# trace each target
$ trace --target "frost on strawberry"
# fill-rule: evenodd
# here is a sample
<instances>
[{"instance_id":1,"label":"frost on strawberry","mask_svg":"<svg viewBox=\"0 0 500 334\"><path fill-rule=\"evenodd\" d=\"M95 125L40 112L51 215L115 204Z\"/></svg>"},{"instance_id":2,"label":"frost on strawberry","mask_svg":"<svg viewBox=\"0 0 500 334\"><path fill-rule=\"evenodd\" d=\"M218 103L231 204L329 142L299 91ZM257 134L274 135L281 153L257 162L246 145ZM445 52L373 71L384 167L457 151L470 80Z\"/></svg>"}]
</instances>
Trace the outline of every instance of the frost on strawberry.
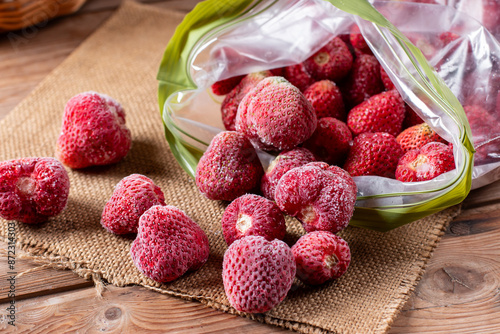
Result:
<instances>
[{"instance_id":1,"label":"frost on strawberry","mask_svg":"<svg viewBox=\"0 0 500 334\"><path fill-rule=\"evenodd\" d=\"M401 132L403 122L405 115L405 105L403 100L396 90L384 92L375 95L350 110L347 120L347 124L355 136L365 132L386 132L396 136Z\"/></svg>"},{"instance_id":2,"label":"frost on strawberry","mask_svg":"<svg viewBox=\"0 0 500 334\"><path fill-rule=\"evenodd\" d=\"M343 98L340 90L334 82L329 80L321 80L312 84L304 91L304 95L314 108L318 119L325 117L333 117L345 121L346 115Z\"/></svg>"},{"instance_id":3,"label":"frost on strawberry","mask_svg":"<svg viewBox=\"0 0 500 334\"><path fill-rule=\"evenodd\" d=\"M124 178L117 184L111 197L105 205L101 218L101 225L109 231L116 234L124 234L137 233L140 217L146 210L155 205L165 205L164 195L160 188L149 178L143 175L137 174L133 174Z\"/></svg>"},{"instance_id":4,"label":"frost on strawberry","mask_svg":"<svg viewBox=\"0 0 500 334\"><path fill-rule=\"evenodd\" d=\"M404 153L400 146L393 135L386 133L381 132L377 133L363 133L356 137L350 150L346 161L343 167L352 177L357 176L370 175L381 176L390 178L394 178L395 172L399 159Z\"/></svg>"},{"instance_id":5,"label":"frost on strawberry","mask_svg":"<svg viewBox=\"0 0 500 334\"><path fill-rule=\"evenodd\" d=\"M299 147L288 151L284 151L277 155L275 159L271 162L261 180L261 190L265 197L271 200L274 200L274 195L276 186L282 176L288 171L294 168L316 161L314 155L308 149Z\"/></svg>"},{"instance_id":6,"label":"frost on strawberry","mask_svg":"<svg viewBox=\"0 0 500 334\"><path fill-rule=\"evenodd\" d=\"M303 93L309 86L315 82L315 78L314 80L305 68L303 63L299 63L285 67L284 72L284 77L291 83L298 88Z\"/></svg>"},{"instance_id":7,"label":"frost on strawberry","mask_svg":"<svg viewBox=\"0 0 500 334\"><path fill-rule=\"evenodd\" d=\"M278 151L291 149L302 143L310 137L316 128L317 122L316 114L311 104L298 89L285 79L281 77L268 77L259 82L256 87L245 96L239 106L236 118L236 130L243 134L258 148L267 151Z\"/></svg>"},{"instance_id":8,"label":"frost on strawberry","mask_svg":"<svg viewBox=\"0 0 500 334\"><path fill-rule=\"evenodd\" d=\"M344 163L350 149L352 140L352 134L348 126L340 120L330 117L324 117L319 120L317 128L313 134L303 145L303 147L311 151L315 156L316 160L325 162L336 165L341 165Z\"/></svg>"},{"instance_id":9,"label":"frost on strawberry","mask_svg":"<svg viewBox=\"0 0 500 334\"><path fill-rule=\"evenodd\" d=\"M448 171L455 169L455 165L453 152L450 146L440 142L431 142L418 149L414 149L407 152L402 156L398 163L395 175L397 180L405 182L414 182L430 180Z\"/></svg>"},{"instance_id":10,"label":"frost on strawberry","mask_svg":"<svg viewBox=\"0 0 500 334\"><path fill-rule=\"evenodd\" d=\"M247 236L233 242L225 252L223 262L223 283L226 295L232 307L241 312L254 313L264 313L279 305L285 298L293 283L296 272L296 266L293 254L289 246L281 240L276 239L269 241L261 236Z\"/></svg>"},{"instance_id":11,"label":"frost on strawberry","mask_svg":"<svg viewBox=\"0 0 500 334\"><path fill-rule=\"evenodd\" d=\"M67 103L64 111L62 129L57 141L56 150L56 155L61 162L72 168L83 168L91 166L106 165L116 163L125 157L131 147L131 133L125 123L125 111L117 101L106 95L94 92L85 92L72 97Z\"/></svg>"},{"instance_id":12,"label":"frost on strawberry","mask_svg":"<svg viewBox=\"0 0 500 334\"><path fill-rule=\"evenodd\" d=\"M0 217L9 220L16 220L25 223L33 224L42 222L62 212L67 203L70 187L70 182L68 174L61 163L57 159L46 157L33 157L29 158L16 159L0 162Z\"/></svg>"},{"instance_id":13,"label":"frost on strawberry","mask_svg":"<svg viewBox=\"0 0 500 334\"><path fill-rule=\"evenodd\" d=\"M303 62L306 70L315 80L319 80L328 79L335 82L338 82L346 76L351 69L353 61L353 57L346 43L339 37L334 37L333 39Z\"/></svg>"},{"instance_id":14,"label":"frost on strawberry","mask_svg":"<svg viewBox=\"0 0 500 334\"><path fill-rule=\"evenodd\" d=\"M314 285L318 285L337 278L341 277L347 270L351 260L351 254L349 246L345 240L328 231L315 231L304 235L291 247L295 259L297 270L297 277L306 284Z\"/></svg>"},{"instance_id":15,"label":"frost on strawberry","mask_svg":"<svg viewBox=\"0 0 500 334\"><path fill-rule=\"evenodd\" d=\"M220 133L213 138L209 146L199 161L196 171L195 178L196 184L201 193L210 199L231 201L247 193L258 189L259 184L264 171L256 152L249 140L243 134L233 131L228 131Z\"/></svg>"},{"instance_id":16,"label":"frost on strawberry","mask_svg":"<svg viewBox=\"0 0 500 334\"><path fill-rule=\"evenodd\" d=\"M230 245L236 240L249 235L259 235L264 237L268 240L278 239L282 240L284 238L286 231L285 219L282 213L275 203L263 197L252 194L246 194L236 199L228 205L223 214L221 221L224 238L227 244Z\"/></svg>"},{"instance_id":17,"label":"frost on strawberry","mask_svg":"<svg viewBox=\"0 0 500 334\"><path fill-rule=\"evenodd\" d=\"M209 244L207 236L201 228L188 216L181 210L173 206L165 206L157 205L148 209L140 218L137 236L130 249L131 258L138 269L146 276L158 282L170 282L190 271L198 270L207 260L209 255Z\"/></svg>"},{"instance_id":18,"label":"frost on strawberry","mask_svg":"<svg viewBox=\"0 0 500 334\"><path fill-rule=\"evenodd\" d=\"M336 166L332 166L322 162L313 162L306 165L289 170L279 181L275 192L276 203L282 211L296 218L300 221L307 232L319 230L336 233L347 226L353 214L357 193L357 187L352 178L347 172Z\"/></svg>"},{"instance_id":19,"label":"frost on strawberry","mask_svg":"<svg viewBox=\"0 0 500 334\"><path fill-rule=\"evenodd\" d=\"M417 149L430 142L438 142L447 143L447 141L442 138L426 123L421 123L421 124L410 127L402 131L396 138L397 141L400 145L404 152L406 152L413 149Z\"/></svg>"}]
</instances>

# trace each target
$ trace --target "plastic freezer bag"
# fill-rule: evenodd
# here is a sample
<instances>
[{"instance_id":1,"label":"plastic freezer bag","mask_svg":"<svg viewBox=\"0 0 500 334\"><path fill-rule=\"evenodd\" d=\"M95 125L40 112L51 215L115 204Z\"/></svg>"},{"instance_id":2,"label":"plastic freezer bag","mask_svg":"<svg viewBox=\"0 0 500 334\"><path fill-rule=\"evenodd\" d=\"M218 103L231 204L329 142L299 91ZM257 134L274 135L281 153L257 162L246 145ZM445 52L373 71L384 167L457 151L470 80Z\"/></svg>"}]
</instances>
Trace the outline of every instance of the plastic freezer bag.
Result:
<instances>
[{"instance_id":1,"label":"plastic freezer bag","mask_svg":"<svg viewBox=\"0 0 500 334\"><path fill-rule=\"evenodd\" d=\"M453 144L456 168L430 181L411 183L375 176L355 176L358 192L355 212L350 224L383 231L397 227L461 202L467 195L471 187L473 164L472 136L466 116L459 101L446 84L453 87L452 83L443 81L428 63L422 53L401 32L433 35L448 31L456 25L453 17L435 27L430 26L424 6L404 3L379 2L373 3L387 18L382 15L367 1L361 0L348 2L316 0L290 1L221 1L211 0L199 4L184 20L167 46L158 76L159 82L159 101L165 127L165 134L173 153L181 166L193 177L197 162L215 134L224 130L220 115L220 99L212 95L209 88L214 82L237 75L286 66L301 62L320 48L335 35L347 33L353 24L357 24L373 52L395 84L405 101L445 139ZM261 160L265 166L273 157L264 152L259 152ZM411 15L406 15L404 20L397 19L409 9L404 6L413 6ZM399 23L401 31L391 24L390 20ZM459 21L461 14L449 7Z\"/></svg>"}]
</instances>

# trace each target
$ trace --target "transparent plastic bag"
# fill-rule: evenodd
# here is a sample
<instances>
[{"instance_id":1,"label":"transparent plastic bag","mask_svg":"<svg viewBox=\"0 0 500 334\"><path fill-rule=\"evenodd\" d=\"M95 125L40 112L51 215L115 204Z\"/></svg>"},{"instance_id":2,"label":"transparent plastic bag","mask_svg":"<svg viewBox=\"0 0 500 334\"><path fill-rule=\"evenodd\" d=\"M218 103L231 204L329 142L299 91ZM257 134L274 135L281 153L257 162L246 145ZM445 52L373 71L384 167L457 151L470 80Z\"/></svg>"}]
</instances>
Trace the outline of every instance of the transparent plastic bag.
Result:
<instances>
[{"instance_id":1,"label":"transparent plastic bag","mask_svg":"<svg viewBox=\"0 0 500 334\"><path fill-rule=\"evenodd\" d=\"M335 35L349 33L351 26L357 24L373 52L395 84L405 101L445 139L453 143L456 168L430 181L411 183L375 176L354 177L359 189L356 209L351 224L378 230L389 230L461 202L471 188L472 172L472 149L470 129L463 109L452 92L427 63L422 53L390 23L392 19L405 34L417 33L429 36L453 29L462 16L452 7L436 6L454 12L447 22L442 21L435 27L428 24L429 15L423 5L395 2L375 2L374 6L384 13L386 19L365 0L347 2L316 0L290 1L241 1L211 1L198 5L182 24L168 46L159 73L159 100L169 144L179 163L190 175L194 175L197 161L215 134L223 130L220 114L221 98L212 95L209 88L214 82L237 75L286 66L301 62L320 48ZM265 166L273 157L264 152L259 152L262 161ZM453 77L449 75L447 84L453 87ZM443 68L452 63L441 62ZM407 13L407 6L412 6L411 13ZM475 25L466 32L474 32Z\"/></svg>"}]
</instances>

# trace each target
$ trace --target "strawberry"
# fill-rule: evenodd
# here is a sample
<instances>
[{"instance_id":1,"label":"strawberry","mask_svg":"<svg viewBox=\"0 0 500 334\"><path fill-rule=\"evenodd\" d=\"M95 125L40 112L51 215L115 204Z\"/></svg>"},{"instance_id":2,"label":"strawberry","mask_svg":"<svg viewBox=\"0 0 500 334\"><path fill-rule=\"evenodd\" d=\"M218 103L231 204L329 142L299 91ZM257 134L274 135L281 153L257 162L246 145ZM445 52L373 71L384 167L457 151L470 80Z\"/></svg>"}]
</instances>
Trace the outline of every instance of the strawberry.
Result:
<instances>
[{"instance_id":1,"label":"strawberry","mask_svg":"<svg viewBox=\"0 0 500 334\"><path fill-rule=\"evenodd\" d=\"M351 108L370 98L370 97L384 91L384 86L380 76L380 64L374 55L362 54L355 59L351 70L341 87L343 95L348 106Z\"/></svg>"},{"instance_id":2,"label":"strawberry","mask_svg":"<svg viewBox=\"0 0 500 334\"><path fill-rule=\"evenodd\" d=\"M424 121L409 105L405 103L405 117L403 121L403 125L402 128L404 129L424 123Z\"/></svg>"},{"instance_id":3,"label":"strawberry","mask_svg":"<svg viewBox=\"0 0 500 334\"><path fill-rule=\"evenodd\" d=\"M355 136L365 132L386 132L396 136L402 131L402 125L405 115L405 105L400 95L395 89L391 91L383 92L375 95L355 107L348 113L347 124Z\"/></svg>"},{"instance_id":4,"label":"strawberry","mask_svg":"<svg viewBox=\"0 0 500 334\"><path fill-rule=\"evenodd\" d=\"M318 161L323 161L329 163L329 164L342 165L344 162L350 149L350 145L353 138L348 126L343 122L337 119L330 117L325 117L320 119L319 119L317 128L313 134L303 145L303 147L311 151L315 156Z\"/></svg>"},{"instance_id":5,"label":"strawberry","mask_svg":"<svg viewBox=\"0 0 500 334\"><path fill-rule=\"evenodd\" d=\"M430 180L438 176L455 168L453 153L452 149L446 144L439 142L430 142L418 149L414 149L407 152L400 158L397 166L395 175L397 180L404 182L414 182Z\"/></svg>"},{"instance_id":6,"label":"strawberry","mask_svg":"<svg viewBox=\"0 0 500 334\"><path fill-rule=\"evenodd\" d=\"M334 82L329 80L322 80L316 82L311 85L304 91L304 95L306 98L312 105L316 113L318 119L325 117L333 117L341 120L345 120L346 116L342 95L340 90Z\"/></svg>"},{"instance_id":7,"label":"strawberry","mask_svg":"<svg viewBox=\"0 0 500 334\"><path fill-rule=\"evenodd\" d=\"M385 90L389 91L395 89L395 85L394 84L387 73L381 65L380 68L380 77L384 87L385 87Z\"/></svg>"},{"instance_id":8,"label":"strawberry","mask_svg":"<svg viewBox=\"0 0 500 334\"><path fill-rule=\"evenodd\" d=\"M404 152L406 152L410 150L419 148L426 144L430 142L441 142L447 144L447 141L442 138L426 123L421 123L421 124L410 127L401 132L396 138L397 141L400 145Z\"/></svg>"},{"instance_id":9,"label":"strawberry","mask_svg":"<svg viewBox=\"0 0 500 334\"><path fill-rule=\"evenodd\" d=\"M339 37L335 37L319 50L312 55L303 62L306 70L316 80L328 79L335 82L338 82L348 74L352 66L353 61L353 57L349 50L348 46Z\"/></svg>"},{"instance_id":10,"label":"strawberry","mask_svg":"<svg viewBox=\"0 0 500 334\"><path fill-rule=\"evenodd\" d=\"M291 83L298 88L303 93L309 86L316 81L311 76L306 70L303 63L298 64L292 65L285 67L284 72L284 77Z\"/></svg>"},{"instance_id":11,"label":"strawberry","mask_svg":"<svg viewBox=\"0 0 500 334\"><path fill-rule=\"evenodd\" d=\"M371 55L373 54L360 31L359 26L355 25L353 25L350 30L349 39L349 40L351 44L354 49L359 51L360 54L366 54Z\"/></svg>"},{"instance_id":12,"label":"strawberry","mask_svg":"<svg viewBox=\"0 0 500 334\"><path fill-rule=\"evenodd\" d=\"M239 75L241 76L237 76L228 78L218 81L211 85L211 89L213 93L213 94L221 96L227 94L231 91L240 83L244 76L245 75Z\"/></svg>"},{"instance_id":13,"label":"strawberry","mask_svg":"<svg viewBox=\"0 0 500 334\"><path fill-rule=\"evenodd\" d=\"M498 152L500 152L500 141L498 138L498 130L494 125L499 124L499 120L495 115L490 113L479 105L468 105L463 107L468 119L473 137L474 147L476 151L474 158L475 165L480 165L498 160Z\"/></svg>"},{"instance_id":14,"label":"strawberry","mask_svg":"<svg viewBox=\"0 0 500 334\"><path fill-rule=\"evenodd\" d=\"M393 135L379 132L380 133L362 133L354 139L353 144L349 152L346 162L343 167L351 176L373 175L393 178L399 158L403 155L403 151Z\"/></svg>"},{"instance_id":15,"label":"strawberry","mask_svg":"<svg viewBox=\"0 0 500 334\"><path fill-rule=\"evenodd\" d=\"M250 73L243 78L225 97L221 105L221 115L224 126L226 130L231 131L235 131L235 120L239 104L246 94L250 91L263 79L272 75L270 71L262 71L260 72Z\"/></svg>"}]
</instances>

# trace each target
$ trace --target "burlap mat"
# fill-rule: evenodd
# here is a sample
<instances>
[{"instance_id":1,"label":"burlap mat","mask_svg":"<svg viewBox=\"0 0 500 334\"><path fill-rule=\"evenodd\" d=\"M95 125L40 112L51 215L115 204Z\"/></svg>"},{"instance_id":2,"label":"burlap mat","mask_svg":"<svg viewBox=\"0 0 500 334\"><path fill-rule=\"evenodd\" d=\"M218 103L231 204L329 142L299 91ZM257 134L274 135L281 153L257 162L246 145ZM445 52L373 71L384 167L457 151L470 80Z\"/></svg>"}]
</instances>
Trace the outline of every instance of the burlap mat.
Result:
<instances>
[{"instance_id":1,"label":"burlap mat","mask_svg":"<svg viewBox=\"0 0 500 334\"><path fill-rule=\"evenodd\" d=\"M68 170L71 180L71 190L68 206L61 215L39 226L16 224L18 246L32 255L50 262L56 262L84 277L100 277L111 284L118 286L137 284L165 293L200 301L214 308L233 313L224 294L221 275L222 259L226 246L220 230L220 220L225 204L208 200L199 194L192 179L179 167L170 152L165 138L157 104L157 82L155 78L164 49L184 15L126 1L115 15L90 37L52 73L6 118L0 124L0 160L32 156L53 156L55 143L60 130L62 113L67 100L78 92L93 90L113 96L122 103L127 111L127 122L133 134L133 146L128 156L121 162L113 166L75 171ZM352 252L352 263L346 275L334 282L320 287L312 288L296 283L283 303L266 314L249 316L257 320L306 333L332 332L339 333L382 333L386 331L416 284L447 223L457 215L459 209L455 207L387 233L381 233L350 227L340 234L349 242ZM129 256L131 239L108 234L100 225L100 214L117 181L132 173L141 173L153 179L164 190L167 203L179 207L200 224L209 237L211 249L209 260L201 269L170 284L160 285L142 275L135 267ZM293 241L303 232L298 223L289 220L287 241ZM2 220L0 236L6 238L6 223Z\"/></svg>"}]
</instances>

